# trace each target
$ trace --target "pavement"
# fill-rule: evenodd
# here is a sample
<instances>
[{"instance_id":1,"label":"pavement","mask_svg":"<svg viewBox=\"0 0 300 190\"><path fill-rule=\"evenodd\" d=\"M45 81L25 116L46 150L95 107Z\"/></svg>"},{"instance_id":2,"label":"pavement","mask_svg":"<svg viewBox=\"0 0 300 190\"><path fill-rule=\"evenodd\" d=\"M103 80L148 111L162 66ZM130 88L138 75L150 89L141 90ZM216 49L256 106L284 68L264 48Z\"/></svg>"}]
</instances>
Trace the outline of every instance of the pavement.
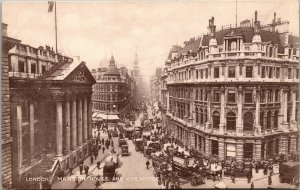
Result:
<instances>
[{"instance_id":1,"label":"pavement","mask_svg":"<svg viewBox=\"0 0 300 190\"><path fill-rule=\"evenodd\" d=\"M112 147L110 145L110 148L105 150L104 155L101 149L101 152L99 149L99 153L96 160L93 161L93 164L91 164L90 159L90 157L86 158L84 161L84 165L90 166L89 167L89 171L87 179L85 174L80 175L79 166L73 169L72 173L74 173L71 175L67 175L61 181L57 181L53 184L52 185L52 189L77 189L77 188L81 186L81 184L89 178L92 174L95 169L96 171L96 165L97 161L100 161L101 163L100 167L103 167L104 163L101 162L106 158L110 151L111 151ZM100 135L101 139L103 138L106 140L108 138L107 133L103 133L101 130ZM77 187L75 180L78 176L79 184L79 186ZM117 141L115 137L113 138L114 142L114 145L117 145L118 142ZM115 149L118 153L118 148L115 146Z\"/></svg>"}]
</instances>

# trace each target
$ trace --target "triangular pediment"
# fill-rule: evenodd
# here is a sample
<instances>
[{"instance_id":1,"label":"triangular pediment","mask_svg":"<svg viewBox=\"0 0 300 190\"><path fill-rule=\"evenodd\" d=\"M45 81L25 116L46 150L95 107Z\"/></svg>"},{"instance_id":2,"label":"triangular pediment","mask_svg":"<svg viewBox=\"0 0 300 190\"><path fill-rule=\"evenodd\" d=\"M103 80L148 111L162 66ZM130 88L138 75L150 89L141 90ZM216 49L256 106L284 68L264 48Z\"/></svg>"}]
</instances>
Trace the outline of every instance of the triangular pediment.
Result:
<instances>
[{"instance_id":1,"label":"triangular pediment","mask_svg":"<svg viewBox=\"0 0 300 190\"><path fill-rule=\"evenodd\" d=\"M84 83L92 83L94 84L96 82L94 78L91 73L87 67L84 62L83 62L73 69L73 71L62 81L67 82Z\"/></svg>"}]
</instances>

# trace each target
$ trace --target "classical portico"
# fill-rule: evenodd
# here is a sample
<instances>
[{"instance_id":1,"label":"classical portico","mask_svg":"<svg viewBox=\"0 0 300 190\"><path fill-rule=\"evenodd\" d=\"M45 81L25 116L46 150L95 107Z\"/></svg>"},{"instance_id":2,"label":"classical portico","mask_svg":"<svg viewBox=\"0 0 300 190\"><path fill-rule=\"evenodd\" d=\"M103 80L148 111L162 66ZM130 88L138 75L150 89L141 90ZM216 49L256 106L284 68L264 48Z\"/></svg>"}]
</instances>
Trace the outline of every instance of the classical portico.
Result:
<instances>
[{"instance_id":1,"label":"classical portico","mask_svg":"<svg viewBox=\"0 0 300 190\"><path fill-rule=\"evenodd\" d=\"M16 154L15 158L20 176L35 166L42 165L41 159L46 155L54 159L59 159L62 169L65 169L66 163L69 163L70 167L75 166L78 159L87 157L89 151L92 138L92 130L90 121L92 106L91 102L92 86L95 82L93 77L86 66L84 62L79 63L62 63L58 69L47 73L41 78L31 80L16 78L10 78L11 86L11 111L13 135L16 140L14 144ZM65 69L63 73L61 69Z\"/></svg>"}]
</instances>

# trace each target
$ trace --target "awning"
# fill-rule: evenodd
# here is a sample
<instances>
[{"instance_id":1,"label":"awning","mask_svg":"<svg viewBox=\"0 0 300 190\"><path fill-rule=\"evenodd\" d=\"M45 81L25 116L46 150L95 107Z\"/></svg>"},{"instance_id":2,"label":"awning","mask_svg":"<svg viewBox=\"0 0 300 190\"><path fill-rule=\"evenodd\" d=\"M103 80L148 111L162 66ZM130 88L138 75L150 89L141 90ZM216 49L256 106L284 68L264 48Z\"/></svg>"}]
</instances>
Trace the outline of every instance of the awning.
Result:
<instances>
[{"instance_id":1,"label":"awning","mask_svg":"<svg viewBox=\"0 0 300 190\"><path fill-rule=\"evenodd\" d=\"M98 112L96 112L92 114L92 121L95 122L101 121L104 120L100 117Z\"/></svg>"},{"instance_id":2,"label":"awning","mask_svg":"<svg viewBox=\"0 0 300 190\"><path fill-rule=\"evenodd\" d=\"M119 119L118 115L108 114L101 113L97 112L96 112L91 116L94 118L101 118L103 120L119 120Z\"/></svg>"}]
</instances>

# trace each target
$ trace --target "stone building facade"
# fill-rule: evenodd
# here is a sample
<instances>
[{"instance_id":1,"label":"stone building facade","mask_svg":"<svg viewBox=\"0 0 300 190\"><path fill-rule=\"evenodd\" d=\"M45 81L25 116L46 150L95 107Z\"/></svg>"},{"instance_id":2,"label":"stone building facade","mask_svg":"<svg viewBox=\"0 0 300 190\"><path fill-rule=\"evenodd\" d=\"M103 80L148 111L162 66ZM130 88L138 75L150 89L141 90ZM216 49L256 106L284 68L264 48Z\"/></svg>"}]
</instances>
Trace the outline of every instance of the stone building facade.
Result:
<instances>
[{"instance_id":1,"label":"stone building facade","mask_svg":"<svg viewBox=\"0 0 300 190\"><path fill-rule=\"evenodd\" d=\"M13 139L12 138L10 124L11 126L10 117L10 105L9 76L8 72L9 68L8 51L21 41L14 39L7 36L7 25L2 22L2 72L1 76L2 82L1 88L2 94L2 155L2 188L12 188L12 161L11 157L12 153L12 143Z\"/></svg>"},{"instance_id":2,"label":"stone building facade","mask_svg":"<svg viewBox=\"0 0 300 190\"><path fill-rule=\"evenodd\" d=\"M74 167L77 165L79 160L87 157L91 148L92 134L91 122L92 108L91 93L92 95L92 85L96 82L84 62L56 54L50 47L42 48L36 48L23 44L19 44L9 53L10 67L9 73L10 103L10 112L12 136L14 140L13 145L12 160L13 164L13 187L26 188L41 188L41 183L30 183L26 181L26 177L46 176L52 183L60 170L67 172L67 166Z\"/></svg>"},{"instance_id":3,"label":"stone building facade","mask_svg":"<svg viewBox=\"0 0 300 190\"><path fill-rule=\"evenodd\" d=\"M131 89L131 85L133 85L132 79L128 74L127 68L123 67L117 68L113 55L110 60L107 68L99 68L98 71L93 73L95 80L96 78L96 83L93 87L93 111L99 111L104 113L108 113L115 114L119 116L122 116L128 108L131 98L132 94Z\"/></svg>"},{"instance_id":4,"label":"stone building facade","mask_svg":"<svg viewBox=\"0 0 300 190\"><path fill-rule=\"evenodd\" d=\"M288 23L274 20L270 27L262 27L257 18L256 12L253 26L249 20L242 22L239 28L224 28L217 32L213 17L209 21L209 33L197 38L193 38L186 42L184 47L175 52L175 56L169 56L165 64L165 72L163 76L167 86L167 91L163 95L167 100L168 131L186 146L199 151L207 155L211 155L223 160L232 156L238 160L249 159L261 160L274 157L282 153L287 154L297 151L299 142L298 134L299 120L299 65L299 38L290 34L285 30L278 30L277 27Z\"/></svg>"}]
</instances>

